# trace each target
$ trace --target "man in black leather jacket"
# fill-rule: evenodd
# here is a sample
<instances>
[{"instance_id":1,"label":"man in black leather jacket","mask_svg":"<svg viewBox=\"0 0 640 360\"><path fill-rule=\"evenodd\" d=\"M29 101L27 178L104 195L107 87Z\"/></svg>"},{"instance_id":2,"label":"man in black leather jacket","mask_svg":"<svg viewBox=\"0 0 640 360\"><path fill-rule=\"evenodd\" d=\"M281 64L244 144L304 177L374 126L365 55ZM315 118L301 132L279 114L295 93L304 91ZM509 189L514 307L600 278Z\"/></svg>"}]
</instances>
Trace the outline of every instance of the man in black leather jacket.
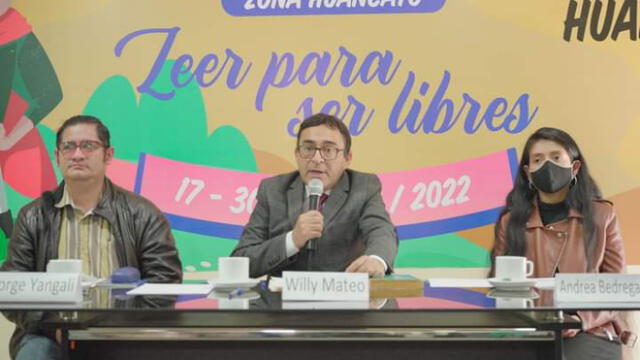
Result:
<instances>
[{"instance_id":1,"label":"man in black leather jacket","mask_svg":"<svg viewBox=\"0 0 640 360\"><path fill-rule=\"evenodd\" d=\"M65 179L55 191L46 193L20 210L9 245L8 257L2 266L2 271L46 271L46 266L50 259L63 258L58 254L61 241L69 241L66 231L61 230L61 225L69 215L68 211L79 211L80 217L92 216L98 227L109 232L107 237L111 247L103 257L112 257L113 263L120 267L130 266L138 268L144 281L155 283L179 283L182 279L181 264L169 224L159 209L148 200L114 185L105 175L106 167L113 158L113 149L110 145L109 132L98 119L90 116L74 116L63 123L57 135L56 161ZM60 350L55 340L55 333L43 330L39 325L46 313L32 312L5 312L5 316L17 326L10 343L11 357L15 359L39 357L38 353L44 354L44 358L56 359ZM86 246L87 238L75 239L79 247ZM89 264L98 255L92 252L88 260Z\"/></svg>"}]
</instances>

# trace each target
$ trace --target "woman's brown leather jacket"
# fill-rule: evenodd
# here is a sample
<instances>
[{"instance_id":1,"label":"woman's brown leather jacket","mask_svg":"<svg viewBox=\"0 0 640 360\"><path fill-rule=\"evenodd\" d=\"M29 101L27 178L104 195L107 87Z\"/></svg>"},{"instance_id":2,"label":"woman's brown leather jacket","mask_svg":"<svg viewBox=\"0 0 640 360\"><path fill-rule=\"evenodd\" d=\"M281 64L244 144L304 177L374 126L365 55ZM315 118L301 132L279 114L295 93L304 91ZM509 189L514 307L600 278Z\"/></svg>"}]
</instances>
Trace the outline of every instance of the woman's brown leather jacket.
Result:
<instances>
[{"instance_id":1,"label":"woman's brown leather jacket","mask_svg":"<svg viewBox=\"0 0 640 360\"><path fill-rule=\"evenodd\" d=\"M587 269L587 264L583 234L582 215L572 208L567 218L556 223L543 225L537 206L526 224L525 236L526 240L526 257L534 263L534 270L533 277L554 277L556 272L565 273L583 273L587 272L602 273L621 273L625 271L625 255L617 217L610 202L603 200L594 200L593 205L595 236L595 244L591 261L591 270ZM608 334L618 336L624 343L631 334L628 332L624 323L617 312L607 311L577 311L582 323L582 330L600 336L608 337ZM509 213L506 213L497 224L494 256L504 255L506 249L506 229L509 219Z\"/></svg>"}]
</instances>

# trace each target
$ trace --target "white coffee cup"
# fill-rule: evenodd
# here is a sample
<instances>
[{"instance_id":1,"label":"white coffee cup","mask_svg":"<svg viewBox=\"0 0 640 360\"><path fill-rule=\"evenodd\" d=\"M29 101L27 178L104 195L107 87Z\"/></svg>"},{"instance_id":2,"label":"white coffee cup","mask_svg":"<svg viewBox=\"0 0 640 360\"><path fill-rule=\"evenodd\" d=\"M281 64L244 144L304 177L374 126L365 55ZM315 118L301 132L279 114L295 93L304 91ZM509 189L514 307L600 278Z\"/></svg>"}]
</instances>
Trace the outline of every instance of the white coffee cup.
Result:
<instances>
[{"instance_id":1,"label":"white coffee cup","mask_svg":"<svg viewBox=\"0 0 640 360\"><path fill-rule=\"evenodd\" d=\"M495 279L503 281L520 281L533 274L534 265L533 262L524 257L518 256L497 256L495 259Z\"/></svg>"},{"instance_id":2,"label":"white coffee cup","mask_svg":"<svg viewBox=\"0 0 640 360\"><path fill-rule=\"evenodd\" d=\"M47 265L46 271L56 273L82 273L82 259L51 259Z\"/></svg>"},{"instance_id":3,"label":"white coffee cup","mask_svg":"<svg viewBox=\"0 0 640 360\"><path fill-rule=\"evenodd\" d=\"M218 257L218 279L226 281L245 281L249 279L249 257Z\"/></svg>"},{"instance_id":4,"label":"white coffee cup","mask_svg":"<svg viewBox=\"0 0 640 360\"><path fill-rule=\"evenodd\" d=\"M516 309L533 308L533 299L522 298L500 297L496 297L495 300L496 308L507 308Z\"/></svg>"}]
</instances>

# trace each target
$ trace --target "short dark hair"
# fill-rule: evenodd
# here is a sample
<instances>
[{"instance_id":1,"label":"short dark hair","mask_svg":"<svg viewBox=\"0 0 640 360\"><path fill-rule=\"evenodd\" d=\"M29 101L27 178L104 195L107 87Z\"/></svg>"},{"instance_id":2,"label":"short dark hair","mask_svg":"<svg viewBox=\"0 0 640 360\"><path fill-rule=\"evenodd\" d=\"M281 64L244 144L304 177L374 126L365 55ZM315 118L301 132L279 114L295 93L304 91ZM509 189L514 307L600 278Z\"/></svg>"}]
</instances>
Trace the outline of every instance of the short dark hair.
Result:
<instances>
[{"instance_id":1,"label":"short dark hair","mask_svg":"<svg viewBox=\"0 0 640 360\"><path fill-rule=\"evenodd\" d=\"M300 135L304 129L324 125L331 129L338 130L342 136L345 143L345 147L343 153L345 156L350 153L351 143L351 136L349 131L345 124L340 120L334 116L322 113L318 113L311 116L307 118L300 124L298 133L297 134L297 145L299 145Z\"/></svg>"},{"instance_id":2,"label":"short dark hair","mask_svg":"<svg viewBox=\"0 0 640 360\"><path fill-rule=\"evenodd\" d=\"M94 125L96 126L97 135L99 139L102 143L105 148L110 148L110 135L109 131L103 123L97 118L93 116L87 115L75 115L66 120L59 128L56 134L56 147L59 147L62 139L62 135L65 130L69 127L81 124Z\"/></svg>"}]
</instances>

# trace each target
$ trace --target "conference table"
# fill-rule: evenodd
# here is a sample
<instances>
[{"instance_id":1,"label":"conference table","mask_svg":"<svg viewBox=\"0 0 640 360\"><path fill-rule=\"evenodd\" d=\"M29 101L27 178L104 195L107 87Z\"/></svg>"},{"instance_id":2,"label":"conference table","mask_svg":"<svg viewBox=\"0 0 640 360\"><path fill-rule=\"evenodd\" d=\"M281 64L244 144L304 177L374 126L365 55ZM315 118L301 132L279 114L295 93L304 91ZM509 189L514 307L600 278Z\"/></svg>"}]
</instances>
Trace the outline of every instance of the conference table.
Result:
<instances>
[{"instance_id":1,"label":"conference table","mask_svg":"<svg viewBox=\"0 0 640 360\"><path fill-rule=\"evenodd\" d=\"M560 306L553 301L553 289L532 289L520 292L501 292L487 288L431 287L427 281L417 292L410 294L399 292L378 293L368 301L320 302L282 301L280 292L271 291L264 281L250 291L235 295L213 292L207 295L162 295L128 296L125 289L95 287L87 290L82 305L45 305L43 327L61 330L63 347L67 359L248 359L291 359L295 358L332 360L349 359L429 358L434 359L561 359L563 330L580 328L580 324L570 315L578 310L636 309L632 306L605 304L568 304ZM37 310L25 305L14 310Z\"/></svg>"}]
</instances>

